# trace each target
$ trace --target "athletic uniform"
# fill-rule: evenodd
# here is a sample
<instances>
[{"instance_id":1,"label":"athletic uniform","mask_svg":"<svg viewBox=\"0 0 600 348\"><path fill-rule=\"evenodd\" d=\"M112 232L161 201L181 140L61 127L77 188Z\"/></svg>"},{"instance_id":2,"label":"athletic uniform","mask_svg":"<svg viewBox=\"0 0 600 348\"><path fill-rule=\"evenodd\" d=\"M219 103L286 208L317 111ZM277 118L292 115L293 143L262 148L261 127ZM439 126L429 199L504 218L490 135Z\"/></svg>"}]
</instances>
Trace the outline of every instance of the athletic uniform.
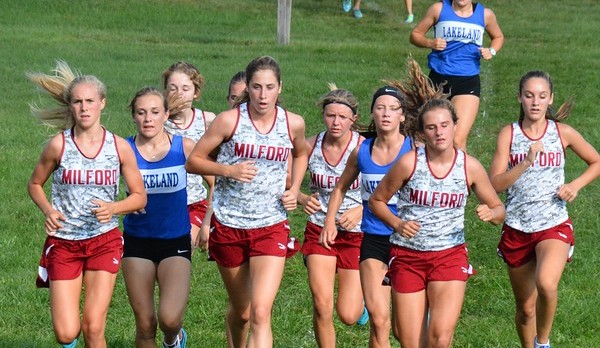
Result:
<instances>
[{"instance_id":1,"label":"athletic uniform","mask_svg":"<svg viewBox=\"0 0 600 348\"><path fill-rule=\"evenodd\" d=\"M408 293L425 289L429 281L466 280L473 271L468 262L464 234L464 211L469 193L466 170L466 154L461 150L455 150L455 160L445 177L438 177L430 170L425 147L418 147L416 151L414 169L405 185L399 190L398 207L398 216L404 221L417 221L421 226L416 235L408 239L395 232L389 240L393 244L391 252L390 271L392 285L397 292Z\"/></svg>"},{"instance_id":2,"label":"athletic uniform","mask_svg":"<svg viewBox=\"0 0 600 348\"><path fill-rule=\"evenodd\" d=\"M481 53L478 49L482 47L485 30L485 21L484 6L479 3L473 3L473 14L466 18L458 16L452 8L452 0L443 0L442 8L438 20L433 26L434 38L443 38L447 44L444 50L433 50L428 56L428 65L431 70L430 77L436 85L445 81L449 82L444 86L444 92L452 95L469 94L480 96L480 82L479 78Z\"/></svg>"},{"instance_id":3,"label":"athletic uniform","mask_svg":"<svg viewBox=\"0 0 600 348\"><path fill-rule=\"evenodd\" d=\"M386 225L371 212L368 206L368 201L371 195L374 191L383 177L402 155L410 151L412 147L412 140L407 136L404 141L396 158L391 162L385 165L379 165L373 161L371 155L374 144L375 138L369 138L362 142L359 148L357 159L357 164L361 180L361 195L363 207L363 212L361 228L365 233L361 247L361 261L365 260L369 258L374 258L386 264L389 258L389 247L390 249L389 236L393 233L392 228ZM395 194L388 203L388 208L396 215L397 196Z\"/></svg>"},{"instance_id":4,"label":"athletic uniform","mask_svg":"<svg viewBox=\"0 0 600 348\"><path fill-rule=\"evenodd\" d=\"M559 198L557 194L565 179L564 170L565 156L564 149L556 122L548 119L545 133L538 139L532 139L525 134L517 121L511 125L512 133L508 169L512 168L525 159L530 147L534 142L541 141L544 147L544 151L538 154L534 163L507 189L506 198L506 217L501 240L498 250L500 255L512 267L526 263L535 256L534 251L535 245L539 242L546 239L558 239L570 244L574 245L573 227L569 219L565 201Z\"/></svg>"},{"instance_id":5,"label":"athletic uniform","mask_svg":"<svg viewBox=\"0 0 600 348\"><path fill-rule=\"evenodd\" d=\"M313 254L336 256L338 268L347 269L358 269L360 250L362 239L361 226L359 222L352 230L345 230L339 227L337 236L331 250L325 249L318 241L323 227L330 198L335 185L341 176L349 156L358 144L360 135L352 130L350 139L341 157L332 163L325 156L323 149L323 142L326 132L318 134L313 148L309 156L308 167L311 179L310 186L310 194L318 193L318 199L321 205L321 209L308 217L305 233L305 239L301 251L306 256ZM361 204L360 176L351 184L344 197L341 205L336 215L336 221L344 212Z\"/></svg>"},{"instance_id":6,"label":"athletic uniform","mask_svg":"<svg viewBox=\"0 0 600 348\"><path fill-rule=\"evenodd\" d=\"M190 222L187 208L186 177L185 165L186 159L182 137L174 135L172 139L171 148L165 157L155 162L148 161L140 154L135 143L135 136L127 139L133 148L147 194L147 204L143 213L133 213L127 214L123 222L124 228L125 250L124 257L137 257L149 259L157 263L163 259L172 256L181 256L190 259L191 255Z\"/></svg>"},{"instance_id":7,"label":"athletic uniform","mask_svg":"<svg viewBox=\"0 0 600 348\"><path fill-rule=\"evenodd\" d=\"M117 216L113 216L109 222L100 224L93 211L98 206L91 201L98 200L113 203L118 193L120 173L120 159L114 134L104 129L103 143L95 157L86 157L73 140L73 128L62 132L63 146L60 162L53 175L51 200L53 208L65 216L66 220L61 222L63 227L56 231L55 235L47 237L38 274L38 286L47 286L48 280L63 280L74 279L86 270L105 270L115 274L118 270L122 253L122 240Z\"/></svg>"},{"instance_id":8,"label":"athletic uniform","mask_svg":"<svg viewBox=\"0 0 600 348\"><path fill-rule=\"evenodd\" d=\"M248 257L262 255L286 256L289 231L286 211L281 200L285 190L288 160L293 148L286 111L277 105L272 128L265 134L258 132L250 116L247 102L238 106L238 120L229 140L221 144L217 162L228 165L232 165L251 160L255 162L257 173L250 183L245 183L229 178L218 176L216 180L213 203L214 230L210 235L209 249L210 255L218 263L226 267L236 267L247 261Z\"/></svg>"},{"instance_id":9,"label":"athletic uniform","mask_svg":"<svg viewBox=\"0 0 600 348\"><path fill-rule=\"evenodd\" d=\"M203 184L202 176L197 174L187 174L187 201L190 218L191 223L199 227L201 226L205 216L208 205L207 198L207 190ZM187 128L182 128L177 124L171 120L167 120L164 126L168 133L192 139L196 144L205 132L207 128L205 115L203 111L193 107L193 116L192 120Z\"/></svg>"}]
</instances>

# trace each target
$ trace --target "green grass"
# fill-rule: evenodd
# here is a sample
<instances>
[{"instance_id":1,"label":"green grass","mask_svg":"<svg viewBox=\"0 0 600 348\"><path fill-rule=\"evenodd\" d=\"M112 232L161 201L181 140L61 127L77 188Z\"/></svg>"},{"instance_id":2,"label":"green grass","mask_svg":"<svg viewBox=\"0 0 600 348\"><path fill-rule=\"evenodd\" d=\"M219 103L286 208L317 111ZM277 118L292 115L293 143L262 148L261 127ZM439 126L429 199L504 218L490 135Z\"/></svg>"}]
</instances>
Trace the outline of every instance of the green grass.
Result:
<instances>
[{"instance_id":1,"label":"green grass","mask_svg":"<svg viewBox=\"0 0 600 348\"><path fill-rule=\"evenodd\" d=\"M406 58L409 54L425 65L427 51L408 44L409 26L402 24L405 12L401 0L363 0L364 17L360 22L343 13L338 1L306 0L293 3L291 45L276 45L276 1L250 0L134 0L114 1L25 0L0 2L0 75L0 181L3 200L0 204L0 269L0 347L49 347L54 343L48 306L48 293L33 286L43 239L42 216L26 194L26 184L49 132L29 116L28 102L49 103L24 76L27 71L49 71L60 58L87 74L95 74L108 85L108 100L103 122L113 132L127 137L134 130L125 105L142 85L159 85L161 71L177 60L187 60L198 66L208 81L198 107L217 112L224 109L227 83L232 74L242 69L252 58L266 54L274 56L281 64L284 87L282 98L285 107L305 117L309 136L323 128L315 102L330 81L355 92L365 121L368 117L371 93L386 79L403 78ZM493 152L497 132L504 125L517 119L518 105L515 97L519 76L531 69L545 69L554 77L558 104L572 94L577 99L573 117L566 122L577 128L596 148L600 148L600 132L597 126L600 68L597 21L600 9L595 0L560 1L554 0L504 1L492 0L483 2L495 11L507 40L495 60L482 63L483 96L479 116L469 140L469 150L488 168ZM469 281L464 308L455 335L455 347L518 347L518 340L512 322L514 305L505 267L495 253L500 229L477 222L471 201L466 224L471 260L479 273ZM592 347L600 345L597 332L600 321L600 283L592 280L600 265L596 251L599 183L594 184L582 191L569 210L576 227L577 246L574 260L567 268L560 287L559 306L552 335L554 347ZM214 264L206 262L202 253L194 256L191 298L185 321L191 347L225 347L223 323L226 295ZM301 257L288 260L285 276L274 308L273 328L276 347L314 347L310 293ZM132 347L135 322L126 298L123 282L120 275L109 313L107 333L108 347ZM339 347L366 347L368 327L346 327L336 320ZM585 166L573 154L568 155L567 178L574 178ZM294 235L301 237L306 216L299 211L290 214ZM432 2L415 2L414 11L418 20Z\"/></svg>"}]
</instances>

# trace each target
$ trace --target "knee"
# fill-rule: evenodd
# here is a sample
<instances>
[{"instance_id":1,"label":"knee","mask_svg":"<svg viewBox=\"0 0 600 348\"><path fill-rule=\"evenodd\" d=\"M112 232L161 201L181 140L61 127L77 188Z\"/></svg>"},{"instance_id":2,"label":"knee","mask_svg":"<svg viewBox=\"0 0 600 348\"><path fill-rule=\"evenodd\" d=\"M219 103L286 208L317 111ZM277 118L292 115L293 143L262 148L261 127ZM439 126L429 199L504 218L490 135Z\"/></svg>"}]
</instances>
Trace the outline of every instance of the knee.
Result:
<instances>
[{"instance_id":1,"label":"knee","mask_svg":"<svg viewBox=\"0 0 600 348\"><path fill-rule=\"evenodd\" d=\"M535 320L536 314L535 301L531 301L530 303L525 303L517 306L516 313L516 318L517 322L525 325Z\"/></svg>"},{"instance_id":2,"label":"knee","mask_svg":"<svg viewBox=\"0 0 600 348\"><path fill-rule=\"evenodd\" d=\"M271 307L265 306L256 306L251 309L251 317L252 323L258 325L269 324L271 320Z\"/></svg>"},{"instance_id":3,"label":"knee","mask_svg":"<svg viewBox=\"0 0 600 348\"><path fill-rule=\"evenodd\" d=\"M450 332L448 333L435 333L431 335L428 339L429 346L435 348L443 348L450 347L452 343L452 333Z\"/></svg>"},{"instance_id":4,"label":"knee","mask_svg":"<svg viewBox=\"0 0 600 348\"><path fill-rule=\"evenodd\" d=\"M87 342L95 342L99 340L103 340L105 331L105 321L93 321L84 319L82 322L82 329L84 337Z\"/></svg>"},{"instance_id":5,"label":"knee","mask_svg":"<svg viewBox=\"0 0 600 348\"><path fill-rule=\"evenodd\" d=\"M182 318L179 317L174 315L164 315L160 317L159 318L158 322L159 324L160 330L165 333L177 333L180 329L182 325Z\"/></svg>"},{"instance_id":6,"label":"knee","mask_svg":"<svg viewBox=\"0 0 600 348\"><path fill-rule=\"evenodd\" d=\"M249 322L250 318L250 310L249 306L242 308L238 309L234 308L230 303L228 306L227 312L228 320L231 323L235 322L235 323L244 325Z\"/></svg>"},{"instance_id":7,"label":"knee","mask_svg":"<svg viewBox=\"0 0 600 348\"><path fill-rule=\"evenodd\" d=\"M320 321L323 320L333 320L333 301L328 299L317 298L313 298L313 314L315 318Z\"/></svg>"},{"instance_id":8,"label":"knee","mask_svg":"<svg viewBox=\"0 0 600 348\"><path fill-rule=\"evenodd\" d=\"M551 300L557 298L558 294L558 284L555 282L551 280L544 279L540 279L537 283L538 296L541 298L545 300Z\"/></svg>"},{"instance_id":9,"label":"knee","mask_svg":"<svg viewBox=\"0 0 600 348\"><path fill-rule=\"evenodd\" d=\"M389 313L368 312L370 316L369 319L370 323L372 329L376 332L380 332L388 335L391 328L391 325Z\"/></svg>"},{"instance_id":10,"label":"knee","mask_svg":"<svg viewBox=\"0 0 600 348\"><path fill-rule=\"evenodd\" d=\"M67 345L71 343L77 339L79 335L79 329L75 330L69 330L71 331L63 330L55 330L55 335L57 343L61 344L62 345Z\"/></svg>"}]
</instances>

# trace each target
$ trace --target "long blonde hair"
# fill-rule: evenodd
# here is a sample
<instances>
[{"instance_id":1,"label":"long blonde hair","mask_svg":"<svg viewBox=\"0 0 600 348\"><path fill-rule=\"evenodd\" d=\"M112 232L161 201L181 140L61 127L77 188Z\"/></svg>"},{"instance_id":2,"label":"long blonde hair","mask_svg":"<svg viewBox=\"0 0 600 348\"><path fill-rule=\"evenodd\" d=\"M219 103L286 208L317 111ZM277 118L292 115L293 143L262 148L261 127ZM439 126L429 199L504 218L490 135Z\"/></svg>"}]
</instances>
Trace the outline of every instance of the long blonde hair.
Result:
<instances>
[{"instance_id":1,"label":"long blonde hair","mask_svg":"<svg viewBox=\"0 0 600 348\"><path fill-rule=\"evenodd\" d=\"M102 100L106 98L106 87L98 78L92 75L83 75L78 71L73 71L65 61L57 60L53 75L39 72L33 73L26 73L27 77L44 92L58 102L59 106L42 108L33 103L29 104L32 115L38 119L44 124L60 131L71 128L75 125L75 120L70 108L70 104L73 90L76 85L84 83L95 86Z\"/></svg>"}]
</instances>

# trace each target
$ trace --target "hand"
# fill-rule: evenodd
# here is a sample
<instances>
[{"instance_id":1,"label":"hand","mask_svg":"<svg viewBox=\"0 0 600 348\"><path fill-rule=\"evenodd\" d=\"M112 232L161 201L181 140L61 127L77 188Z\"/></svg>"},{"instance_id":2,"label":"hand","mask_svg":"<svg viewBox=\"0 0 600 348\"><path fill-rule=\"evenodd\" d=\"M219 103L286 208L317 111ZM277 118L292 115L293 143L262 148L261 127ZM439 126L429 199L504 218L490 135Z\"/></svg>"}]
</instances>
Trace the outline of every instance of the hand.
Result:
<instances>
[{"instance_id":1,"label":"hand","mask_svg":"<svg viewBox=\"0 0 600 348\"><path fill-rule=\"evenodd\" d=\"M200 228L198 236L196 241L195 244L196 247L200 248L201 251L204 252L208 250L209 237L210 229L210 225L208 224L204 224L204 222Z\"/></svg>"},{"instance_id":2,"label":"hand","mask_svg":"<svg viewBox=\"0 0 600 348\"><path fill-rule=\"evenodd\" d=\"M478 216L481 221L485 222L489 222L493 220L494 218L494 214L492 210L485 204L479 204L476 210Z\"/></svg>"},{"instance_id":3,"label":"hand","mask_svg":"<svg viewBox=\"0 0 600 348\"><path fill-rule=\"evenodd\" d=\"M420 228L420 224L416 221L411 220L409 221L403 221L401 220L398 225L394 228L394 232L395 232L408 239L412 238L413 237L419 232Z\"/></svg>"},{"instance_id":4,"label":"hand","mask_svg":"<svg viewBox=\"0 0 600 348\"><path fill-rule=\"evenodd\" d=\"M318 199L319 195L318 191L310 196L309 195L307 200L303 202L304 210L305 213L309 215L315 214L316 212L321 210L321 204L319 200Z\"/></svg>"},{"instance_id":5,"label":"hand","mask_svg":"<svg viewBox=\"0 0 600 348\"><path fill-rule=\"evenodd\" d=\"M290 211L296 209L297 205L297 201L296 194L290 190L286 190L283 194L281 200L285 209L285 210Z\"/></svg>"},{"instance_id":6,"label":"hand","mask_svg":"<svg viewBox=\"0 0 600 348\"><path fill-rule=\"evenodd\" d=\"M333 228L326 226L324 226L321 233L319 237L319 243L324 247L329 250L331 250L331 246L336 243L335 242L335 238L337 237L337 228L333 227Z\"/></svg>"},{"instance_id":7,"label":"hand","mask_svg":"<svg viewBox=\"0 0 600 348\"><path fill-rule=\"evenodd\" d=\"M96 199L91 202L97 206L98 207L92 210L99 222L104 223L110 222L110 221L114 214L113 207L113 203L106 202L101 200Z\"/></svg>"},{"instance_id":8,"label":"hand","mask_svg":"<svg viewBox=\"0 0 600 348\"><path fill-rule=\"evenodd\" d=\"M362 217L362 204L357 206L349 209L340 215L339 219L336 222L338 226L347 231L352 230L361 221Z\"/></svg>"},{"instance_id":9,"label":"hand","mask_svg":"<svg viewBox=\"0 0 600 348\"><path fill-rule=\"evenodd\" d=\"M483 59L487 60L491 60L494 56L491 53L489 48L480 47L479 50Z\"/></svg>"},{"instance_id":10,"label":"hand","mask_svg":"<svg viewBox=\"0 0 600 348\"><path fill-rule=\"evenodd\" d=\"M570 183L566 184L564 184L559 188L558 197L563 200L570 203L574 201L578 194L578 190Z\"/></svg>"},{"instance_id":11,"label":"hand","mask_svg":"<svg viewBox=\"0 0 600 348\"><path fill-rule=\"evenodd\" d=\"M45 212L46 219L45 220L45 230L48 236L52 236L56 234L57 230L64 226L59 221L66 221L66 217L61 213L52 207L49 211Z\"/></svg>"},{"instance_id":12,"label":"hand","mask_svg":"<svg viewBox=\"0 0 600 348\"><path fill-rule=\"evenodd\" d=\"M258 171L255 165L255 161L245 161L238 164L232 165L232 172L230 177L238 181L247 183L252 181L252 180L256 175Z\"/></svg>"},{"instance_id":13,"label":"hand","mask_svg":"<svg viewBox=\"0 0 600 348\"><path fill-rule=\"evenodd\" d=\"M433 40L432 49L437 51L441 51L445 49L446 47L446 40L440 38L436 38L434 39Z\"/></svg>"},{"instance_id":14,"label":"hand","mask_svg":"<svg viewBox=\"0 0 600 348\"><path fill-rule=\"evenodd\" d=\"M540 141L536 141L538 142L533 143L530 147L527 154L526 159L530 164L534 163L538 153L543 153L544 151L543 143Z\"/></svg>"}]
</instances>

